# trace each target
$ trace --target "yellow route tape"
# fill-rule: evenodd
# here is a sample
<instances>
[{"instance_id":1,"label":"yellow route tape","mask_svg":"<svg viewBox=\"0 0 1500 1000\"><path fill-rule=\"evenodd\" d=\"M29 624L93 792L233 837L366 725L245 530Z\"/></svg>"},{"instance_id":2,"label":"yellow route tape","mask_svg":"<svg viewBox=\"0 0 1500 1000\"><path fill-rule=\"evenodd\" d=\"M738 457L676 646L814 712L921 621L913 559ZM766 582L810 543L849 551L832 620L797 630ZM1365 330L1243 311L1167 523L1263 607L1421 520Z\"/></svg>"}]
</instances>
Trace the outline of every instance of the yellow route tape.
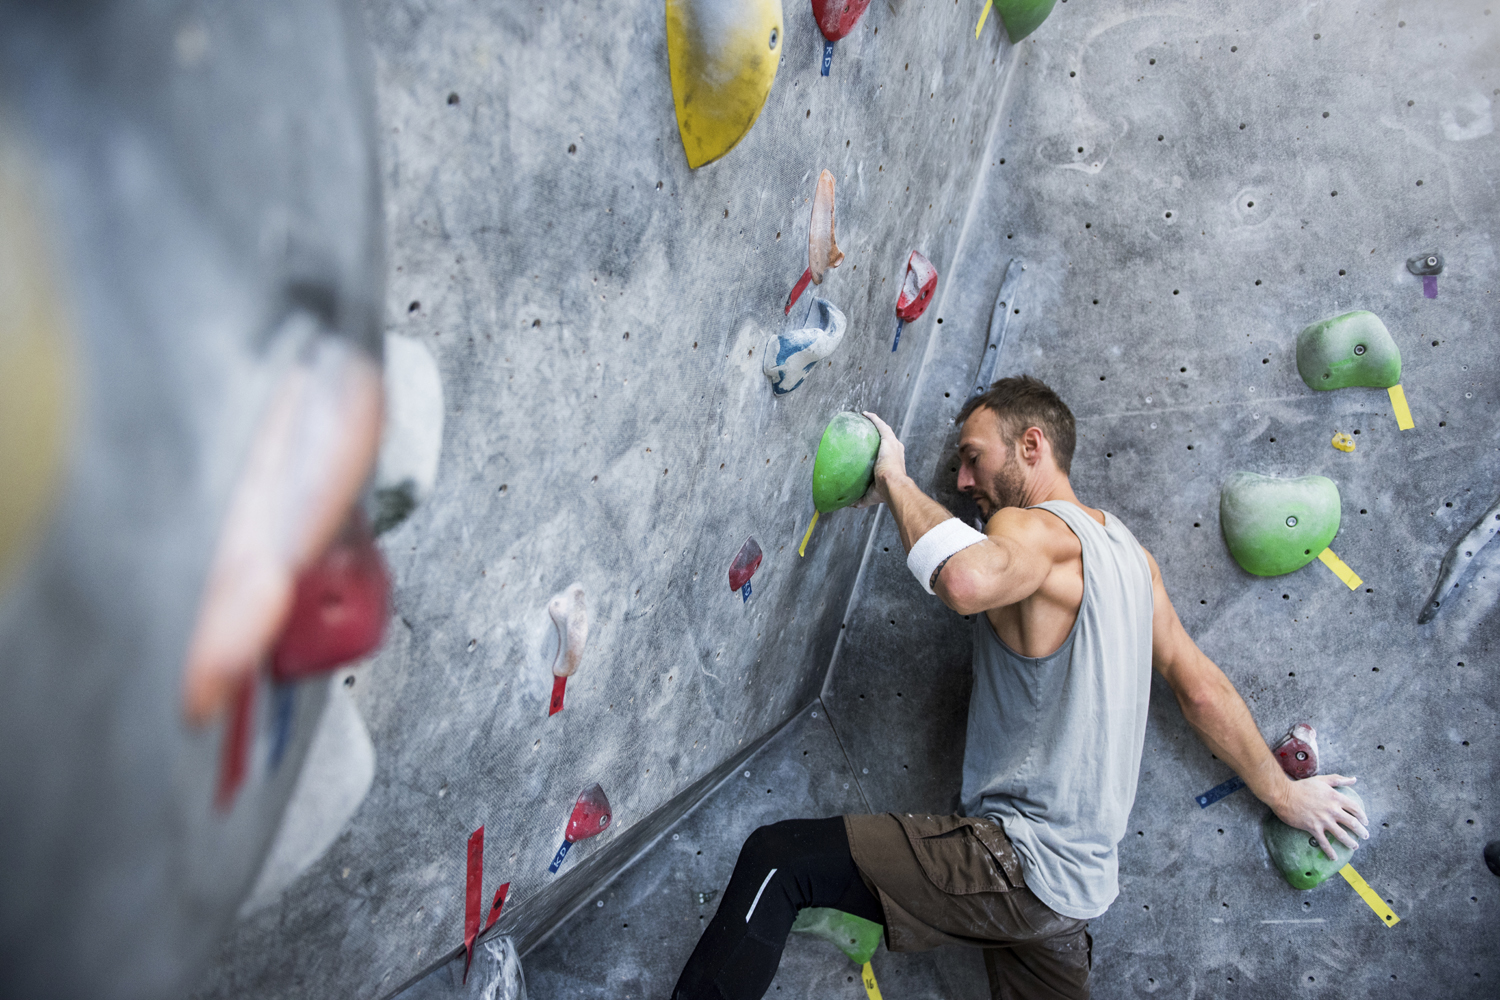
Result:
<instances>
[{"instance_id":1,"label":"yellow route tape","mask_svg":"<svg viewBox=\"0 0 1500 1000\"><path fill-rule=\"evenodd\" d=\"M870 963L866 962L863 966L862 971L862 981L866 990L870 1000L883 1000L875 978L872 967Z\"/></svg>"},{"instance_id":2,"label":"yellow route tape","mask_svg":"<svg viewBox=\"0 0 1500 1000\"><path fill-rule=\"evenodd\" d=\"M978 39L993 5L994 0L986 0L985 4L975 30L975 38Z\"/></svg>"},{"instance_id":3,"label":"yellow route tape","mask_svg":"<svg viewBox=\"0 0 1500 1000\"><path fill-rule=\"evenodd\" d=\"M1388 388L1388 393L1400 430L1408 430L1413 428L1414 424L1402 386L1398 384Z\"/></svg>"},{"instance_id":4,"label":"yellow route tape","mask_svg":"<svg viewBox=\"0 0 1500 1000\"><path fill-rule=\"evenodd\" d=\"M799 557L804 557L807 544L819 517L819 512L815 510L814 514L802 541L798 551Z\"/></svg>"},{"instance_id":5,"label":"yellow route tape","mask_svg":"<svg viewBox=\"0 0 1500 1000\"><path fill-rule=\"evenodd\" d=\"M1339 872L1382 921L1385 926L1390 927L1399 922L1400 918L1393 912L1385 902L1350 865L1346 864Z\"/></svg>"},{"instance_id":6,"label":"yellow route tape","mask_svg":"<svg viewBox=\"0 0 1500 1000\"><path fill-rule=\"evenodd\" d=\"M1318 557L1334 574L1352 590L1357 590L1363 583L1362 579L1329 548L1325 548Z\"/></svg>"}]
</instances>

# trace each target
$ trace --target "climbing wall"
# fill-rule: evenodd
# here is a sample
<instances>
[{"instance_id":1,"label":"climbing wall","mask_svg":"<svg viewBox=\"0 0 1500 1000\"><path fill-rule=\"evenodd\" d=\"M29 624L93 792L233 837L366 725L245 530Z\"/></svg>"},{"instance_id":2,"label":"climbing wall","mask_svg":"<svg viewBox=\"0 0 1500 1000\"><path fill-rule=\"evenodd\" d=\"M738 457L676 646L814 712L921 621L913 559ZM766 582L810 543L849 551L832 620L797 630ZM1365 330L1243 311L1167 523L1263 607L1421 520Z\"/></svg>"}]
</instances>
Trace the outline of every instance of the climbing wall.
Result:
<instances>
[{"instance_id":1,"label":"climbing wall","mask_svg":"<svg viewBox=\"0 0 1500 1000\"><path fill-rule=\"evenodd\" d=\"M1495 110L1500 101L1500 12L1483 3L1376 3L1149 5L1109 2L1064 7L1022 48L997 159L942 308L946 320L908 418L907 456L918 481L955 506L952 419L970 389L1009 260L1024 261L996 374L1037 374L1060 392L1079 418L1073 482L1082 500L1119 516L1155 556L1186 628L1238 686L1268 740L1305 720L1319 732L1323 771L1354 775L1374 825L1351 863L1400 922L1390 926L1339 876L1306 893L1289 888L1261 846L1262 806L1243 789L1201 808L1195 799L1232 777L1188 729L1168 687L1155 683L1138 796L1121 854L1121 897L1094 924L1094 996L1495 996L1500 960L1481 943L1500 916L1500 885L1481 857L1500 825L1489 786L1500 762L1495 662L1500 551L1464 543L1454 559L1474 566L1428 624L1417 624L1447 554L1498 499L1495 297L1498 291ZM967 703L970 625L921 593L909 576L889 517L876 523L823 701L871 810L956 809ZM1220 525L1220 487L1237 471L1287 478L1320 475L1337 485L1339 524L1329 547L1360 579L1353 588L1317 559L1287 576L1253 577L1232 559ZM1396 344L1413 427L1403 431L1385 387L1315 391L1298 375L1297 340L1304 327L1355 310L1378 314ZM1406 265L1436 253L1445 267L1430 283Z\"/></svg>"},{"instance_id":2,"label":"climbing wall","mask_svg":"<svg viewBox=\"0 0 1500 1000\"><path fill-rule=\"evenodd\" d=\"M918 250L943 274L957 253L1013 59L999 30L973 38L975 10L940 4L877 5L838 42L824 77L824 43L806 3L786 2L773 88L752 130L723 158L691 171L679 137L662 3L523 6L372 2L365 7L375 55L387 218L389 358L433 356L441 385L442 444L435 479L384 493L382 525L421 501L380 538L394 581L394 615L383 650L340 676L372 735L376 768L368 797L333 847L276 900L238 923L197 996L386 996L454 952L464 940L470 835L482 826L482 916L502 883L510 887L496 930L530 941L550 928L774 730L816 697L834 649L873 514L846 509L823 515L801 559L796 552L813 511L809 481L822 429L839 410L904 411L941 310L910 320L893 352L897 300L911 251ZM845 315L843 342L787 394L777 394L762 369L768 338L798 329L817 295ZM784 314L788 294L806 267L813 191L824 169L836 185L836 237L845 259ZM763 553L747 590L730 590L730 565L750 537ZM577 797L597 784L609 804L592 812L589 839L567 825ZM410 405L401 420L421 425L423 406ZM574 847L548 871L567 835Z\"/></svg>"}]
</instances>

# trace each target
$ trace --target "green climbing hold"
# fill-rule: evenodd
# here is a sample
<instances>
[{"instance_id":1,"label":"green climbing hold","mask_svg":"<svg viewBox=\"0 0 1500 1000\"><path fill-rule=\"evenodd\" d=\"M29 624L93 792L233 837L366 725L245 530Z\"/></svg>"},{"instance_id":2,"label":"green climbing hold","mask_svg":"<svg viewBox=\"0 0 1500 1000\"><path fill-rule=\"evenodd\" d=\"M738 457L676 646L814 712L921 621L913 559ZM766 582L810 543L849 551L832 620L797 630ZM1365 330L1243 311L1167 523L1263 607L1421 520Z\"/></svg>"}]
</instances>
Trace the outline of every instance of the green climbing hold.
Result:
<instances>
[{"instance_id":1,"label":"green climbing hold","mask_svg":"<svg viewBox=\"0 0 1500 1000\"><path fill-rule=\"evenodd\" d=\"M1057 0L996 0L996 11L1005 27L1011 44L1017 43L1037 29L1051 13Z\"/></svg>"},{"instance_id":2,"label":"green climbing hold","mask_svg":"<svg viewBox=\"0 0 1500 1000\"><path fill-rule=\"evenodd\" d=\"M839 947L854 964L862 966L869 961L879 945L883 934L883 925L833 908L808 907L800 910L792 928L793 932L805 933L827 940Z\"/></svg>"},{"instance_id":3,"label":"green climbing hold","mask_svg":"<svg viewBox=\"0 0 1500 1000\"><path fill-rule=\"evenodd\" d=\"M817 512L826 513L851 505L860 499L869 488L880 442L879 433L874 424L861 414L845 411L837 414L829 423L818 446L813 472L813 496Z\"/></svg>"},{"instance_id":4,"label":"green climbing hold","mask_svg":"<svg viewBox=\"0 0 1500 1000\"><path fill-rule=\"evenodd\" d=\"M1306 327L1298 336L1296 357L1299 373L1306 384L1316 390L1330 390L1348 387L1388 388L1400 383L1401 367L1400 351L1379 316L1360 309Z\"/></svg>"},{"instance_id":5,"label":"green climbing hold","mask_svg":"<svg viewBox=\"0 0 1500 1000\"><path fill-rule=\"evenodd\" d=\"M1341 517L1340 495L1335 484L1326 477L1314 475L1291 479L1280 479L1248 472L1232 472L1221 489L1220 508L1221 529L1230 553L1243 569L1257 576L1275 576L1293 572L1315 559L1328 546L1338 531Z\"/></svg>"},{"instance_id":6,"label":"green climbing hold","mask_svg":"<svg viewBox=\"0 0 1500 1000\"><path fill-rule=\"evenodd\" d=\"M1334 838L1329 838L1330 847L1336 852L1337 860L1330 860L1308 832L1288 826L1272 813L1268 813L1263 823L1263 838L1272 861L1292 887L1301 890L1312 889L1336 873L1350 861L1353 851ZM1339 786L1334 790L1352 799L1363 809L1363 803L1359 795L1346 786Z\"/></svg>"}]
</instances>

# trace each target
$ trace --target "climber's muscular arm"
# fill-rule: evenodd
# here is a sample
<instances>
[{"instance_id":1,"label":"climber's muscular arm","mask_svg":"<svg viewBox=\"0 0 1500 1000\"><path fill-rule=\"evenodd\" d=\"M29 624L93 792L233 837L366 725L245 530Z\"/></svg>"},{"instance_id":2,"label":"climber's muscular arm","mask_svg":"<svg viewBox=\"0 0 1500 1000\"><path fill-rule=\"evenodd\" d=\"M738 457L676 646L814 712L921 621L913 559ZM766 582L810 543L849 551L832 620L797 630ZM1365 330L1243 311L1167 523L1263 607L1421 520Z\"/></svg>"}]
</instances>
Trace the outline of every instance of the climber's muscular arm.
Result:
<instances>
[{"instance_id":1,"label":"climber's muscular arm","mask_svg":"<svg viewBox=\"0 0 1500 1000\"><path fill-rule=\"evenodd\" d=\"M957 552L941 567L933 590L951 610L968 615L1014 604L1036 593L1047 580L1056 562L1070 557L1064 550L1071 541L1073 560L1079 557L1077 539L1053 516L1020 508L1005 508L991 517L985 529L986 540ZM880 431L882 440L874 470L871 493L860 504L884 501L890 508L907 552L922 536L954 515L920 489L905 471L904 448L889 426L874 414L866 413Z\"/></svg>"},{"instance_id":2,"label":"climber's muscular arm","mask_svg":"<svg viewBox=\"0 0 1500 1000\"><path fill-rule=\"evenodd\" d=\"M1333 791L1335 786L1354 783L1355 778L1324 774L1300 781L1290 779L1275 760L1242 698L1222 671L1197 646L1184 629L1168 597L1159 567L1153 557L1147 552L1153 583L1153 666L1173 689L1185 718L1210 750L1234 769L1252 791L1289 825L1311 832L1330 858L1335 857L1327 842L1326 831L1352 850L1358 844L1349 830L1367 839L1366 815L1349 800Z\"/></svg>"},{"instance_id":3,"label":"climber's muscular arm","mask_svg":"<svg viewBox=\"0 0 1500 1000\"><path fill-rule=\"evenodd\" d=\"M985 529L985 540L954 553L941 567L932 588L945 605L960 614L970 615L1014 604L1035 594L1045 583L1054 565L1054 557L1066 558L1066 553L1054 553L1056 533L1046 521L1051 516L1030 510L1006 507L991 517ZM901 535L902 544L907 550L928 531L954 515L930 498L905 474L885 480L884 490Z\"/></svg>"}]
</instances>

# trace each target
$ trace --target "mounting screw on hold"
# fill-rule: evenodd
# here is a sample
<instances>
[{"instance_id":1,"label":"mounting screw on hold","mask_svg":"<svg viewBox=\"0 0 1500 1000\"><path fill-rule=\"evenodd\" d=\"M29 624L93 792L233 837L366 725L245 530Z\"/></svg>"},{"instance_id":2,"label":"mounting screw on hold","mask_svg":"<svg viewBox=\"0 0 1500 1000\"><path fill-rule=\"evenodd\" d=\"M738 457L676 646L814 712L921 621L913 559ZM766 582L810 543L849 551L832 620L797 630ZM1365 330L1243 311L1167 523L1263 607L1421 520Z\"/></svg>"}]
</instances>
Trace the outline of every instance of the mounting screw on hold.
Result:
<instances>
[{"instance_id":1,"label":"mounting screw on hold","mask_svg":"<svg viewBox=\"0 0 1500 1000\"><path fill-rule=\"evenodd\" d=\"M1289 527L1295 527L1298 522L1296 516L1288 516L1285 523Z\"/></svg>"}]
</instances>

